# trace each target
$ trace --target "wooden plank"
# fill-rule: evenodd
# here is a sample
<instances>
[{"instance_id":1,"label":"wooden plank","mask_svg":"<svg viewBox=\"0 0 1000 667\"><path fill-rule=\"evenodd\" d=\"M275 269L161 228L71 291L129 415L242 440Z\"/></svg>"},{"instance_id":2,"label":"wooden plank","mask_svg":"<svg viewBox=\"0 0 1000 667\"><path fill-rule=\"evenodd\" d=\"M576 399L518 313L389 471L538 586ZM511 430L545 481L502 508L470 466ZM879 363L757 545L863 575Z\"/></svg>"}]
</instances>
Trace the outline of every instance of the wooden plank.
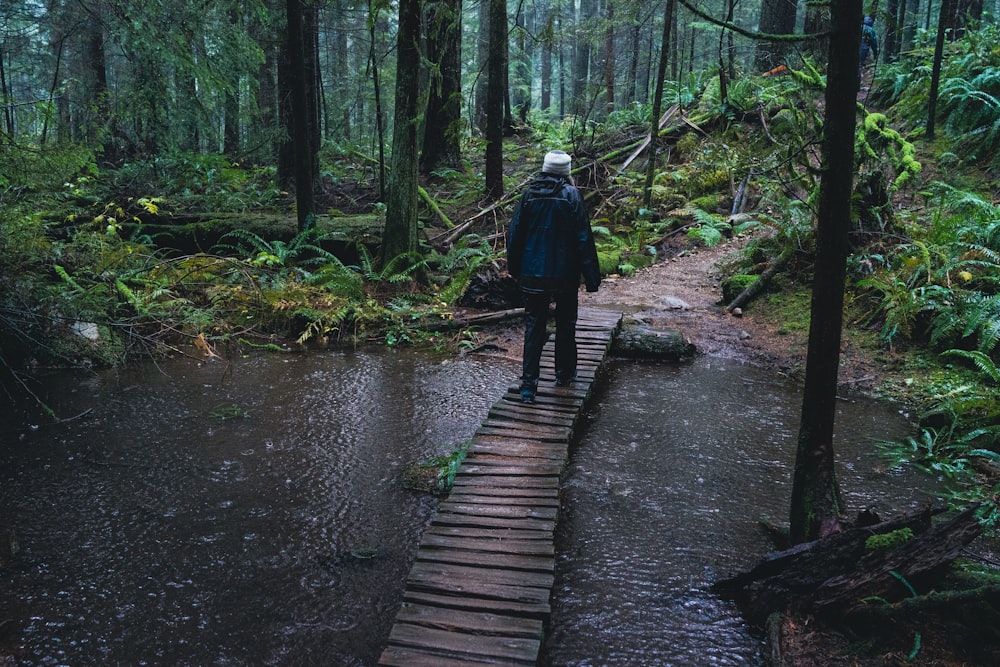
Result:
<instances>
[{"instance_id":1,"label":"wooden plank","mask_svg":"<svg viewBox=\"0 0 1000 667\"><path fill-rule=\"evenodd\" d=\"M560 501L557 495L533 496L521 495L460 493L451 493L446 500L450 502L469 504L504 505L529 505L539 507L559 507Z\"/></svg>"},{"instance_id":2,"label":"wooden plank","mask_svg":"<svg viewBox=\"0 0 1000 667\"><path fill-rule=\"evenodd\" d=\"M531 618L547 618L550 613L550 608L548 602L534 601L529 602L482 597L444 594L439 592L405 589L404 594L404 600L413 603L435 605L454 609L519 614Z\"/></svg>"},{"instance_id":3,"label":"wooden plank","mask_svg":"<svg viewBox=\"0 0 1000 667\"><path fill-rule=\"evenodd\" d=\"M523 477L503 476L463 475L460 469L454 480L453 487L468 491L473 488L478 493L486 493L485 489L491 489L495 492L500 489L512 488L537 489L546 489L558 487L558 479L546 477Z\"/></svg>"},{"instance_id":4,"label":"wooden plank","mask_svg":"<svg viewBox=\"0 0 1000 667\"><path fill-rule=\"evenodd\" d=\"M477 503L462 503L449 501L441 503L437 512L479 517L491 517L513 519L548 519L554 521L557 517L558 507L536 507L524 505L504 505Z\"/></svg>"},{"instance_id":5,"label":"wooden plank","mask_svg":"<svg viewBox=\"0 0 1000 667\"><path fill-rule=\"evenodd\" d=\"M432 519L431 525L444 526L491 528L506 528L545 531L554 531L555 521L538 518L513 518L474 516L438 512Z\"/></svg>"},{"instance_id":6,"label":"wooden plank","mask_svg":"<svg viewBox=\"0 0 1000 667\"><path fill-rule=\"evenodd\" d=\"M488 415L491 419L529 422L543 420L547 423L572 429L576 421L576 415L556 412L546 410L542 407L531 404L506 404L500 401L490 409Z\"/></svg>"},{"instance_id":7,"label":"wooden plank","mask_svg":"<svg viewBox=\"0 0 1000 667\"><path fill-rule=\"evenodd\" d=\"M554 535L533 529L521 528L471 527L449 526L441 526L429 525L424 534L432 534L442 536L489 539L500 541L507 540L518 540L543 541L554 543Z\"/></svg>"},{"instance_id":8,"label":"wooden plank","mask_svg":"<svg viewBox=\"0 0 1000 667\"><path fill-rule=\"evenodd\" d=\"M448 579L457 582L467 582L473 585L501 585L530 588L545 589L547 593L554 583L552 574L539 572L513 572L507 569L421 561L417 560L411 571L411 577L416 577L423 580Z\"/></svg>"},{"instance_id":9,"label":"wooden plank","mask_svg":"<svg viewBox=\"0 0 1000 667\"><path fill-rule=\"evenodd\" d=\"M519 604L532 605L540 608L549 606L549 593L553 584L538 586L527 586L523 584L488 581L473 578L467 579L460 579L450 576L422 570L424 566L434 564L417 561L406 580L406 590L421 591L438 595L448 595L500 602L515 602ZM531 572L518 573L534 577L549 576ZM547 578L554 580L554 575Z\"/></svg>"},{"instance_id":10,"label":"wooden plank","mask_svg":"<svg viewBox=\"0 0 1000 667\"><path fill-rule=\"evenodd\" d=\"M554 556L514 554L505 552L486 552L447 548L434 549L423 544L418 555L418 561L445 563L456 565L477 566L496 568L504 568L511 571L530 571L553 574L555 566Z\"/></svg>"},{"instance_id":11,"label":"wooden plank","mask_svg":"<svg viewBox=\"0 0 1000 667\"><path fill-rule=\"evenodd\" d=\"M461 468L461 474L470 475L478 474L483 475L502 475L551 476L558 477L562 469L561 464L550 462L531 464L522 462L491 460L483 459L464 464Z\"/></svg>"},{"instance_id":12,"label":"wooden plank","mask_svg":"<svg viewBox=\"0 0 1000 667\"><path fill-rule=\"evenodd\" d=\"M509 636L517 636L542 640L544 630L541 622L535 619L527 619L510 615L481 612L462 611L424 605L404 604L397 617L401 622L443 629L451 629L475 634L488 635L503 634Z\"/></svg>"},{"instance_id":13,"label":"wooden plank","mask_svg":"<svg viewBox=\"0 0 1000 667\"><path fill-rule=\"evenodd\" d=\"M535 440L542 442L561 442L568 443L571 433L568 428L562 433L548 433L536 431L534 432L522 429L485 426L479 428L474 435L495 436L504 436L518 439Z\"/></svg>"},{"instance_id":14,"label":"wooden plank","mask_svg":"<svg viewBox=\"0 0 1000 667\"><path fill-rule=\"evenodd\" d=\"M487 662L467 656L455 657L444 655L438 651L401 646L390 644L383 651L378 664L387 667L494 667L504 663L491 659ZM534 665L534 662L524 664Z\"/></svg>"},{"instance_id":15,"label":"wooden plank","mask_svg":"<svg viewBox=\"0 0 1000 667\"><path fill-rule=\"evenodd\" d=\"M390 644L441 651L446 656L476 660L501 659L519 664L535 665L540 647L540 639L519 637L495 637L455 632L450 632L405 623L401 623L394 627L390 635Z\"/></svg>"},{"instance_id":16,"label":"wooden plank","mask_svg":"<svg viewBox=\"0 0 1000 667\"><path fill-rule=\"evenodd\" d=\"M447 548L457 551L465 551L475 554L490 553L515 555L554 557L554 542L541 539L528 540L524 539L504 539L443 535L426 530L421 540L421 547L435 548Z\"/></svg>"}]
</instances>

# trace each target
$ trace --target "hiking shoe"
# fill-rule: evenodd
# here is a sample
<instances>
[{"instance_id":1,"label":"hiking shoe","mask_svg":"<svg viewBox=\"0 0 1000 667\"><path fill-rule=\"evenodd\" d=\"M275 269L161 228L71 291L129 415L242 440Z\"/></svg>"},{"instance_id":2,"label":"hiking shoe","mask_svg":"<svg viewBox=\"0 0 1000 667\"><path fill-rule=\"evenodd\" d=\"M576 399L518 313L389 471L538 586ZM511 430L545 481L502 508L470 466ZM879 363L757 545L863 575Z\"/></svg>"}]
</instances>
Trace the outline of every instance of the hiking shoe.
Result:
<instances>
[{"instance_id":1,"label":"hiking shoe","mask_svg":"<svg viewBox=\"0 0 1000 667\"><path fill-rule=\"evenodd\" d=\"M520 393L521 401L524 403L535 403L535 394L533 391L526 389L522 389Z\"/></svg>"},{"instance_id":2,"label":"hiking shoe","mask_svg":"<svg viewBox=\"0 0 1000 667\"><path fill-rule=\"evenodd\" d=\"M558 386L568 386L572 384L577 378L577 374L573 373L571 376L565 377L557 376L555 384Z\"/></svg>"}]
</instances>

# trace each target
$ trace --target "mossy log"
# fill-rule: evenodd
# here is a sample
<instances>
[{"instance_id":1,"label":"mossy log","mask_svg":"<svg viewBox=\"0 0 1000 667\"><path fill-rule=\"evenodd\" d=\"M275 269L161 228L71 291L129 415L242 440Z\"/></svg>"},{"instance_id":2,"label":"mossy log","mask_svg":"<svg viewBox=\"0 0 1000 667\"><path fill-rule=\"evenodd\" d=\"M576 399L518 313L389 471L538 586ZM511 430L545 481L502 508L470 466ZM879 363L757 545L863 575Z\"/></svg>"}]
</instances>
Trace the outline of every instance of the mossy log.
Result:
<instances>
[{"instance_id":1,"label":"mossy log","mask_svg":"<svg viewBox=\"0 0 1000 667\"><path fill-rule=\"evenodd\" d=\"M625 325L615 338L612 345L612 354L626 357L677 361L687 359L693 356L696 348L681 332L671 329L654 328L643 325Z\"/></svg>"},{"instance_id":2,"label":"mossy log","mask_svg":"<svg viewBox=\"0 0 1000 667\"><path fill-rule=\"evenodd\" d=\"M291 240L298 232L296 217L292 214L255 212L251 213L212 213L163 216L141 215L138 222L127 222L122 224L122 236L129 237L138 234L149 236L157 245L186 252L209 251L226 234L235 230L246 230L268 240ZM373 247L379 243L384 227L384 216L373 214L355 215L316 215L316 228L323 235L323 243L353 249L359 242Z\"/></svg>"},{"instance_id":3,"label":"mossy log","mask_svg":"<svg viewBox=\"0 0 1000 667\"><path fill-rule=\"evenodd\" d=\"M975 516L975 508L971 508L944 522L933 524L931 509L872 525L856 527L813 542L805 543L771 555L752 569L716 583L712 589L735 600L751 622L762 623L773 612L844 614L867 598L875 597L889 601L902 599L915 594L916 589L956 558L964 547L981 534L981 528ZM871 536L888 534L905 528L911 529L913 537L895 548L869 550L865 544Z\"/></svg>"}]
</instances>

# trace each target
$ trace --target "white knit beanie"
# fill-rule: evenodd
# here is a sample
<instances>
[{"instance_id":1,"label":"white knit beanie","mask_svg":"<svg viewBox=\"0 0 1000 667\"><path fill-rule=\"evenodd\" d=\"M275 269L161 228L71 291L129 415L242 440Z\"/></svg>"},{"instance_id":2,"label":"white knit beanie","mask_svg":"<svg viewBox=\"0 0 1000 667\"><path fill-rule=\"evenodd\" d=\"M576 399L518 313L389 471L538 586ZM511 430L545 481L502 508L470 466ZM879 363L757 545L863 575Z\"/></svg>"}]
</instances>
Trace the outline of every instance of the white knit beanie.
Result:
<instances>
[{"instance_id":1,"label":"white knit beanie","mask_svg":"<svg viewBox=\"0 0 1000 667\"><path fill-rule=\"evenodd\" d=\"M546 153L543 164L542 172L555 175L570 176L571 157L563 151L559 150L554 150Z\"/></svg>"}]
</instances>

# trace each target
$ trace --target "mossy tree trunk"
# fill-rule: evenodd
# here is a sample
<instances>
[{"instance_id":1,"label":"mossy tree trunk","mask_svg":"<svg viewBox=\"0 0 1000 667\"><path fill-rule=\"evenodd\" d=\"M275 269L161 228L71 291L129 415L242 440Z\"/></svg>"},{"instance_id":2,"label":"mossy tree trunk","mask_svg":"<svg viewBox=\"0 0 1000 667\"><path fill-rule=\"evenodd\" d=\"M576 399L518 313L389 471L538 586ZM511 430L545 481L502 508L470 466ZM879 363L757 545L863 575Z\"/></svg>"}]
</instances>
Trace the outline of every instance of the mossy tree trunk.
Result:
<instances>
[{"instance_id":1,"label":"mossy tree trunk","mask_svg":"<svg viewBox=\"0 0 1000 667\"><path fill-rule=\"evenodd\" d=\"M790 513L790 537L793 544L808 541L838 529L841 506L839 489L835 473L833 441L847 257L849 241L856 113L857 79L860 40L861 0L845 0L831 4L832 32L825 104L826 108L823 143L823 168L820 185L815 268L805 380Z\"/></svg>"},{"instance_id":2,"label":"mossy tree trunk","mask_svg":"<svg viewBox=\"0 0 1000 667\"><path fill-rule=\"evenodd\" d=\"M391 164L386 201L386 224L380 252L380 262L383 267L398 255L417 251L418 159L418 128L420 124L419 83L421 56L419 47L420 35L421 0L401 0L399 4L399 26L397 40L397 71Z\"/></svg>"}]
</instances>

